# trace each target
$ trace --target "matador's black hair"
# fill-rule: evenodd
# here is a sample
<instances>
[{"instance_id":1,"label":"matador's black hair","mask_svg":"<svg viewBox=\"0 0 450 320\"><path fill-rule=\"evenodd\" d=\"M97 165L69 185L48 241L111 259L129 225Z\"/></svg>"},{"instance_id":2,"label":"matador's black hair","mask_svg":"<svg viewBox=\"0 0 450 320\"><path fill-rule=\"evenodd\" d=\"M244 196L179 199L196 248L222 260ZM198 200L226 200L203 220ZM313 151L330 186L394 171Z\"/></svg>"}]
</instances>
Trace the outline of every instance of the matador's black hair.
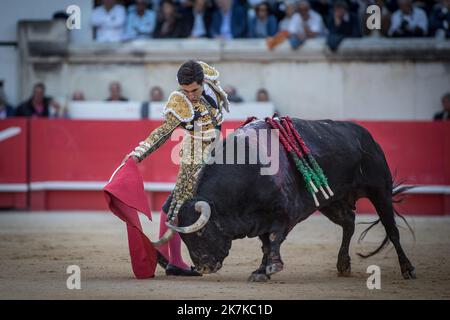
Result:
<instances>
[{"instance_id":1,"label":"matador's black hair","mask_svg":"<svg viewBox=\"0 0 450 320\"><path fill-rule=\"evenodd\" d=\"M194 82L197 82L198 84L202 84L204 79L204 75L202 66L197 62L193 60L190 60L182 64L177 73L177 77L179 85L188 85Z\"/></svg>"}]
</instances>

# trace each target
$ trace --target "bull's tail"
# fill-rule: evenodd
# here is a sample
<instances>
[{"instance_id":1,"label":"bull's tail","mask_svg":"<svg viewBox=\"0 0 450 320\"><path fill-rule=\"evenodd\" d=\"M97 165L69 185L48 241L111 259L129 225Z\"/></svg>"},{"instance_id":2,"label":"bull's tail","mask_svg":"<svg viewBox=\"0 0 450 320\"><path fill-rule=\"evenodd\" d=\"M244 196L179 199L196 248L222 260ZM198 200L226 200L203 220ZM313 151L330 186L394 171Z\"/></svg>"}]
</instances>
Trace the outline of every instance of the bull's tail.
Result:
<instances>
[{"instance_id":1,"label":"bull's tail","mask_svg":"<svg viewBox=\"0 0 450 320\"><path fill-rule=\"evenodd\" d=\"M402 186L404 181L395 182L393 178L392 185L392 200L393 204L397 204L403 202L405 199L405 192L409 190L414 188L416 186ZM373 251L367 254L357 253L357 255L363 258L368 258L378 253L384 249L388 245L389 241L388 235L386 235L379 247ZM369 226L363 231L358 239L358 244L362 241L370 230L380 222L380 218L373 222L364 222L359 224L369 224ZM405 217L400 214L397 209L393 205L393 210L396 216L400 217L405 223L407 227L410 231L415 241L415 234L413 230L407 221Z\"/></svg>"}]
</instances>

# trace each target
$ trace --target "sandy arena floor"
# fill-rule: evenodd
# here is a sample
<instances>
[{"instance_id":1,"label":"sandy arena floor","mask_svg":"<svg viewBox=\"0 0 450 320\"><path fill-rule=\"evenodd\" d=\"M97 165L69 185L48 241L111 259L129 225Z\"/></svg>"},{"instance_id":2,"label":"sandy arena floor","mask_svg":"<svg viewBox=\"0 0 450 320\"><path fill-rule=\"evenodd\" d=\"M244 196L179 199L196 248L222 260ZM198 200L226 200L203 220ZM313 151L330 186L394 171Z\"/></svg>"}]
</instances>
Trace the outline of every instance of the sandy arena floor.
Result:
<instances>
[{"instance_id":1,"label":"sandy arena floor","mask_svg":"<svg viewBox=\"0 0 450 320\"><path fill-rule=\"evenodd\" d=\"M407 229L401 229L403 247L416 268L418 280L402 280L395 251L391 245L379 255L366 260L359 258L355 252L372 250L383 239L384 231L377 227L362 244L357 244L357 238L364 226L358 226L351 246L352 276L348 278L337 277L335 266L341 238L341 229L320 215L314 216L296 227L282 246L282 255L286 268L266 283L249 283L246 278L259 265L261 257L260 243L258 239L234 240L232 249L221 270L216 274L193 278L167 277L159 266L156 278L148 280L137 280L133 278L129 258L125 224L110 213L100 212L88 212L18 213L0 212L0 299L362 299L450 299L450 217L408 217L416 233L416 243ZM70 265L78 265L81 269L81 290L69 290L66 286L66 268ZM374 264L381 268L381 290L367 290L367 267ZM155 214L155 222L144 222L145 232L155 238L159 218ZM358 221L372 221L374 216L359 216ZM184 256L188 258L188 252L184 247Z\"/></svg>"}]
</instances>

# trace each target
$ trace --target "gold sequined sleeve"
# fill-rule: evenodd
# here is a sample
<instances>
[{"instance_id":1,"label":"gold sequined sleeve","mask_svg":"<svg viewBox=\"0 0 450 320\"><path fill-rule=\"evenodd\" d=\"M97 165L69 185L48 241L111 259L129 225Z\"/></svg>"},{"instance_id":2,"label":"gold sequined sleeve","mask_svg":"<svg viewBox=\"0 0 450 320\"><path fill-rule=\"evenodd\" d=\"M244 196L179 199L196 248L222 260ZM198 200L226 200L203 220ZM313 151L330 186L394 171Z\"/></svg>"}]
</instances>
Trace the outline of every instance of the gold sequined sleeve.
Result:
<instances>
[{"instance_id":1,"label":"gold sequined sleeve","mask_svg":"<svg viewBox=\"0 0 450 320\"><path fill-rule=\"evenodd\" d=\"M167 114L164 123L150 133L150 134L145 140L140 143L139 147L137 147L134 154L140 162L144 159L168 140L172 133L181 123L175 116L171 114Z\"/></svg>"}]
</instances>

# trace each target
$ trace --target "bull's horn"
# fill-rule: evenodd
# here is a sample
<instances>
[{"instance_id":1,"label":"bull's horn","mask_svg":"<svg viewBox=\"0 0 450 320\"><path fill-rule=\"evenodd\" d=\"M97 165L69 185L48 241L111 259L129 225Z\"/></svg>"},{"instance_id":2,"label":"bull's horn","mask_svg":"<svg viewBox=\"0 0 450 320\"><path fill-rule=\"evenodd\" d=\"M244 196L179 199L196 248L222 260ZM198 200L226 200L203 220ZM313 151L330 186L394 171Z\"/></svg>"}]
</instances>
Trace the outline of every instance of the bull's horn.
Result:
<instances>
[{"instance_id":1,"label":"bull's horn","mask_svg":"<svg viewBox=\"0 0 450 320\"><path fill-rule=\"evenodd\" d=\"M197 221L193 224L189 226L185 227L180 227L171 225L170 223L166 222L166 225L173 230L174 230L180 233L192 233L197 231L204 227L207 223L210 217L211 211L211 209L208 203L204 201L199 201L195 203L195 210L199 212L201 212L201 214Z\"/></svg>"},{"instance_id":2,"label":"bull's horn","mask_svg":"<svg viewBox=\"0 0 450 320\"><path fill-rule=\"evenodd\" d=\"M159 240L154 242L152 240L151 242L154 247L159 247L163 245L169 241L172 236L173 236L175 232L171 229L168 229L163 236Z\"/></svg>"}]
</instances>

